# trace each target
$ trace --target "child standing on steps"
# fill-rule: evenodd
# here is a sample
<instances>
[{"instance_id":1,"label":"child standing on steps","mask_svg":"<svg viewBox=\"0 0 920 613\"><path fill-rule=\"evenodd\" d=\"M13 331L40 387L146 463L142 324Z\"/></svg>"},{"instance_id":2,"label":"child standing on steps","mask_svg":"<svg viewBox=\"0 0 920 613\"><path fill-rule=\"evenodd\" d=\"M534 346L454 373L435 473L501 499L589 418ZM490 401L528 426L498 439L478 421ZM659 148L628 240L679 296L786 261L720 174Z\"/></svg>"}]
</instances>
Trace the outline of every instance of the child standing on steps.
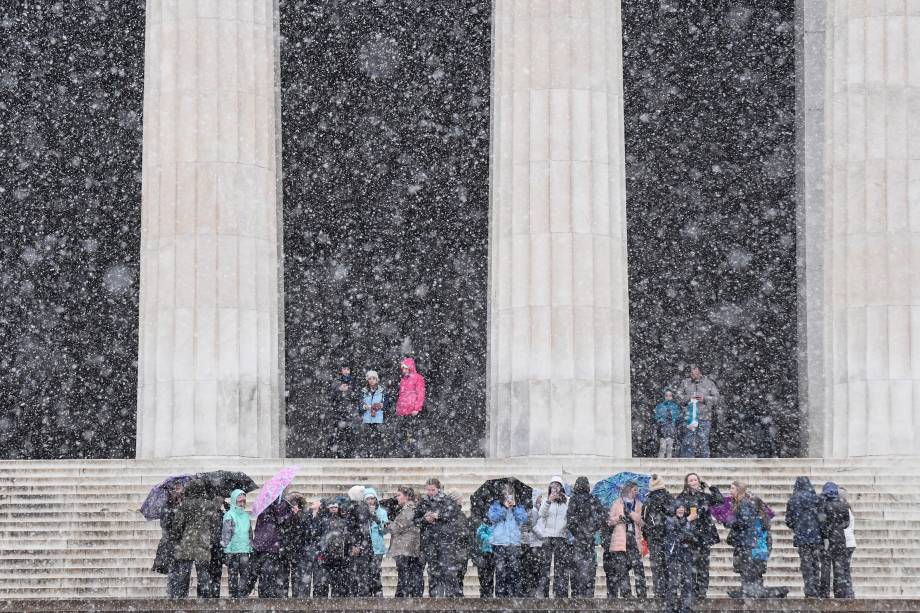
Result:
<instances>
[{"instance_id":1,"label":"child standing on steps","mask_svg":"<svg viewBox=\"0 0 920 613\"><path fill-rule=\"evenodd\" d=\"M659 440L659 458L669 458L673 457L673 451L678 430L678 425L681 415L681 411L680 407L674 400L672 389L666 388L664 391L664 399L655 406L655 419Z\"/></svg>"},{"instance_id":2,"label":"child standing on steps","mask_svg":"<svg viewBox=\"0 0 920 613\"><path fill-rule=\"evenodd\" d=\"M228 570L229 591L231 598L243 598L249 596L250 586L250 563L252 551L252 540L251 519L246 507L246 494L241 489L237 489L232 492L230 499L230 508L224 514L221 535L221 544L224 548Z\"/></svg>"}]
</instances>

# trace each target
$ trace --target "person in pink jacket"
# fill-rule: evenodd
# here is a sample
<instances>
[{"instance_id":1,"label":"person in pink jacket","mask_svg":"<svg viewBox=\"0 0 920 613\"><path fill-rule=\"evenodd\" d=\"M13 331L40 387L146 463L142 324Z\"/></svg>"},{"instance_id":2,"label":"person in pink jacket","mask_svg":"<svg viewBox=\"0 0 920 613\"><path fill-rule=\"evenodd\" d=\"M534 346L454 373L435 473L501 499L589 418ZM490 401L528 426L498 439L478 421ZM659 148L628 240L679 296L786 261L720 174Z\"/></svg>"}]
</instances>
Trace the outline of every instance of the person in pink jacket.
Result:
<instances>
[{"instance_id":1,"label":"person in pink jacket","mask_svg":"<svg viewBox=\"0 0 920 613\"><path fill-rule=\"evenodd\" d=\"M630 569L634 574L635 579L636 597L647 598L647 589L642 559L643 555L640 546L642 539L642 504L638 498L638 486L632 482L628 482L623 486L620 497L611 506L607 524L612 531L609 549L604 555L605 569L607 580L608 597L613 598L621 597L626 598L631 596L629 577Z\"/></svg>"},{"instance_id":2,"label":"person in pink jacket","mask_svg":"<svg viewBox=\"0 0 920 613\"><path fill-rule=\"evenodd\" d=\"M425 381L422 375L417 372L415 361L411 358L405 358L400 365L402 376L399 386L399 393L396 408L396 416L410 416L419 414L424 404L425 396Z\"/></svg>"},{"instance_id":3,"label":"person in pink jacket","mask_svg":"<svg viewBox=\"0 0 920 613\"><path fill-rule=\"evenodd\" d=\"M418 455L418 451L414 436L414 427L410 423L410 419L420 413L423 407L425 399L425 379L417 371L413 358L405 358L400 365L402 376L400 381L398 397L396 403L396 421L397 425L396 436L396 449L400 454L413 456Z\"/></svg>"}]
</instances>

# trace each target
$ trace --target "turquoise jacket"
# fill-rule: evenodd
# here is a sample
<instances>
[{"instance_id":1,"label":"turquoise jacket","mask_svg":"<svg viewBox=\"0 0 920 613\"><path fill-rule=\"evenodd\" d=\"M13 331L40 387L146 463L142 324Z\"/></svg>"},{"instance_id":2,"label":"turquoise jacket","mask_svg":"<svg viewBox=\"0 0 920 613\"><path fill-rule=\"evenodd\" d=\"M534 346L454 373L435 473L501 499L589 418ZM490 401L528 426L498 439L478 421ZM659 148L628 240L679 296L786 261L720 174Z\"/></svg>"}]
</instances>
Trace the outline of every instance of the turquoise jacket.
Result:
<instances>
[{"instance_id":1,"label":"turquoise jacket","mask_svg":"<svg viewBox=\"0 0 920 613\"><path fill-rule=\"evenodd\" d=\"M480 553L493 553L492 544L491 545L493 531L491 526L485 523L481 523L478 528L476 534Z\"/></svg>"},{"instance_id":2,"label":"turquoise jacket","mask_svg":"<svg viewBox=\"0 0 920 613\"><path fill-rule=\"evenodd\" d=\"M230 499L230 509L223 515L223 520L226 526L228 521L232 522L233 528L232 536L228 545L224 548L224 552L228 554L247 554L253 551L250 535L251 519L248 511L237 506L237 501L240 495L244 494L243 490L237 489L232 492Z\"/></svg>"},{"instance_id":3,"label":"turquoise jacket","mask_svg":"<svg viewBox=\"0 0 920 613\"><path fill-rule=\"evenodd\" d=\"M384 555L386 552L386 547L384 541L384 535L388 532L387 525L389 522L387 511L378 505L376 508L376 519L371 521L370 528L370 532L373 551L375 555ZM365 488L365 498L372 496L379 501L377 493L374 488Z\"/></svg>"}]
</instances>

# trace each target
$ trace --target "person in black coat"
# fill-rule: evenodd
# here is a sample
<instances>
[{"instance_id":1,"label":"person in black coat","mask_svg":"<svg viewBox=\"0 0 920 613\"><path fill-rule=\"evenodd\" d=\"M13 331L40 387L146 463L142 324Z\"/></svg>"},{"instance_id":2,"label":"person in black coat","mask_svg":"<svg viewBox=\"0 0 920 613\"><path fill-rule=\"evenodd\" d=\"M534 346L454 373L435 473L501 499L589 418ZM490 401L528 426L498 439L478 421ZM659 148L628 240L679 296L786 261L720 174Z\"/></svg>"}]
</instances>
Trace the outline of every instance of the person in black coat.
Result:
<instances>
[{"instance_id":1,"label":"person in black coat","mask_svg":"<svg viewBox=\"0 0 920 613\"><path fill-rule=\"evenodd\" d=\"M826 598L831 594L831 579L833 576L833 594L835 598L853 598L853 590L846 539L844 531L849 525L849 504L839 497L839 489L835 483L829 481L823 486L818 507L818 514L823 542L823 548L821 560L821 579L820 596Z\"/></svg>"},{"instance_id":2,"label":"person in black coat","mask_svg":"<svg viewBox=\"0 0 920 613\"><path fill-rule=\"evenodd\" d=\"M643 525L642 532L648 544L649 553L655 596L664 600L667 593L667 572L664 540L667 520L671 515L674 504L674 498L665 487L664 482L657 474L653 474L650 481L650 492L643 507Z\"/></svg>"},{"instance_id":3,"label":"person in black coat","mask_svg":"<svg viewBox=\"0 0 920 613\"><path fill-rule=\"evenodd\" d=\"M175 557L175 549L181 535L176 528L176 514L182 498L183 485L177 483L168 491L166 504L160 517L161 537L157 548L153 565L151 570L160 574L168 575Z\"/></svg>"},{"instance_id":4,"label":"person in black coat","mask_svg":"<svg viewBox=\"0 0 920 613\"><path fill-rule=\"evenodd\" d=\"M359 396L350 367L342 365L335 379L331 390L329 411L326 417L331 421L332 431L330 446L334 457L343 458L350 458L355 456L358 427L360 420L355 408L358 403Z\"/></svg>"},{"instance_id":5,"label":"person in black coat","mask_svg":"<svg viewBox=\"0 0 920 613\"><path fill-rule=\"evenodd\" d=\"M461 512L459 506L442 491L440 481L433 478L426 481L426 494L420 501L416 508L414 522L420 530L421 551L422 559L428 570L429 597L447 597L456 595L458 588L456 584L458 576L457 565L457 555L453 548L457 540L455 533L457 514Z\"/></svg>"},{"instance_id":6,"label":"person in black coat","mask_svg":"<svg viewBox=\"0 0 920 613\"><path fill-rule=\"evenodd\" d=\"M676 498L693 514L695 510L696 519L692 523L696 537L695 541L692 545L694 581L694 596L698 599L705 598L709 585L710 554L712 546L720 542L719 534L711 515L710 508L724 503L724 498L720 491L714 486L707 486L696 473L688 473L685 478L683 491Z\"/></svg>"},{"instance_id":7,"label":"person in black coat","mask_svg":"<svg viewBox=\"0 0 920 613\"><path fill-rule=\"evenodd\" d=\"M737 481L731 485L732 508L733 514L731 520L728 524L730 531L727 543L733 547L733 570L741 576L741 596L746 597L760 597L762 593L758 586L758 568L753 557L753 551L757 543L757 533L756 526L757 514L753 503L747 491L747 485Z\"/></svg>"},{"instance_id":8,"label":"person in black coat","mask_svg":"<svg viewBox=\"0 0 920 613\"><path fill-rule=\"evenodd\" d=\"M314 596L319 597L346 597L351 595L352 585L350 557L350 542L351 524L347 516L348 498L341 496L328 502L325 515L321 517L319 526L321 531L317 560L322 569L322 583L314 586Z\"/></svg>"},{"instance_id":9,"label":"person in black coat","mask_svg":"<svg viewBox=\"0 0 920 613\"><path fill-rule=\"evenodd\" d=\"M350 565L349 571L351 581L350 596L359 597L373 597L375 579L374 560L374 555L370 532L371 521L376 519L364 499L365 487L360 485L355 485L349 491L349 501L345 509L345 515L348 522L349 559Z\"/></svg>"},{"instance_id":10,"label":"person in black coat","mask_svg":"<svg viewBox=\"0 0 920 613\"><path fill-rule=\"evenodd\" d=\"M691 613L693 605L693 544L696 539L695 531L688 517L688 509L679 501L675 501L665 517L659 545L665 565L662 573L657 576L655 581L656 595L660 586L664 595L657 597L665 599L669 611L673 613Z\"/></svg>"},{"instance_id":11,"label":"person in black coat","mask_svg":"<svg viewBox=\"0 0 920 613\"><path fill-rule=\"evenodd\" d=\"M800 559L800 569L803 577L805 598L818 598L821 590L821 555L823 547L819 517L819 499L808 477L801 476L796 479L792 494L787 503L785 515L785 523L794 533L793 545L797 548Z\"/></svg>"},{"instance_id":12,"label":"person in black coat","mask_svg":"<svg viewBox=\"0 0 920 613\"><path fill-rule=\"evenodd\" d=\"M566 521L573 538L571 553L572 574L571 579L573 597L593 598L595 590L596 560L595 553L595 533L606 528L606 511L598 500L591 493L590 484L587 478L582 476L576 480L568 505Z\"/></svg>"}]
</instances>

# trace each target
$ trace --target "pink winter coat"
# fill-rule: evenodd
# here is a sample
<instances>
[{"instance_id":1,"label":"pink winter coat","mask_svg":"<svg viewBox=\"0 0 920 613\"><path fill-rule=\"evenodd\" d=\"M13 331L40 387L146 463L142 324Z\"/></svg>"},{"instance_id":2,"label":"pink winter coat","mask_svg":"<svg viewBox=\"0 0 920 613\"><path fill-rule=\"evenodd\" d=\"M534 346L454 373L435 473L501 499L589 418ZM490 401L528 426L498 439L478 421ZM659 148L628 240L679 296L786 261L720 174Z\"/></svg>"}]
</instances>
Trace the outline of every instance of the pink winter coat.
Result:
<instances>
[{"instance_id":1,"label":"pink winter coat","mask_svg":"<svg viewBox=\"0 0 920 613\"><path fill-rule=\"evenodd\" d=\"M422 375L417 372L413 358L407 358L401 363L409 368L409 373L400 379L399 393L396 405L396 416L403 416L417 415L421 411L424 404L425 396L425 381Z\"/></svg>"},{"instance_id":2,"label":"pink winter coat","mask_svg":"<svg viewBox=\"0 0 920 613\"><path fill-rule=\"evenodd\" d=\"M616 523L620 517L624 515L624 503L622 498L618 498L612 505L608 519L608 525L614 526L611 542L610 551L615 552L627 552L627 532L626 525L622 523ZM642 503L637 499L635 502L635 509L630 515L635 526L636 533L635 534L637 545L642 541Z\"/></svg>"}]
</instances>

